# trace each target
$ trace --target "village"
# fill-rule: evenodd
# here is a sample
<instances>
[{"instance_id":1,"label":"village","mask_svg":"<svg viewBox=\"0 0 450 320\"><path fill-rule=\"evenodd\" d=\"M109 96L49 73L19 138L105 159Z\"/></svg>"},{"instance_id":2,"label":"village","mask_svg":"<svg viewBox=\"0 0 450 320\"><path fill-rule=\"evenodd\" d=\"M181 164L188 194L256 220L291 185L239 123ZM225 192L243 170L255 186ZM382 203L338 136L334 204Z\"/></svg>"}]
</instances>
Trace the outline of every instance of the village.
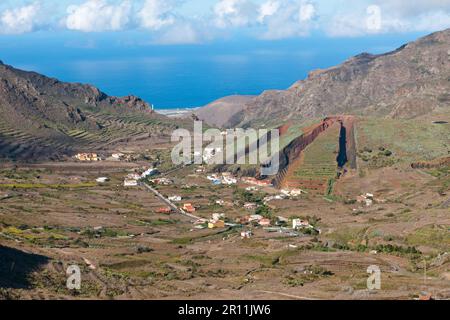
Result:
<instances>
[{"instance_id":1,"label":"village","mask_svg":"<svg viewBox=\"0 0 450 320\"><path fill-rule=\"evenodd\" d=\"M316 298L376 298L380 297L405 298L438 298L446 295L442 279L446 277L445 268L448 258L444 229L439 226L428 227L423 212L434 212L443 222L447 218L445 209L430 206L420 197L420 185L404 184L390 190L373 179L362 179L356 174L348 175L337 184L332 195L314 189L277 187L272 180L256 178L247 172L240 173L229 168L218 169L206 164L173 165L167 153L156 150L140 154L124 151L107 154L83 153L66 162L46 163L27 167L3 169L5 179L0 194L0 213L4 217L0 231L0 239L11 246L51 257L46 273L37 273L33 281L39 286L41 294L53 295L57 292L68 293L58 287L59 281L49 282L48 276L65 277L60 265L81 265L89 280L79 296L84 297L146 298L183 297L207 298L213 291L229 298L230 293L241 298L283 298L286 294ZM379 264L387 280L381 292L368 292L366 288L367 266ZM401 237L399 232L404 228L417 229L417 221L425 221L419 233ZM397 180L402 171L391 169L383 176L386 181ZM423 285L424 267L429 273L427 283L437 290L432 291ZM440 239L439 243L423 240L429 234ZM410 281L410 287L405 289L404 281Z\"/></svg>"},{"instance_id":2,"label":"village","mask_svg":"<svg viewBox=\"0 0 450 320\"><path fill-rule=\"evenodd\" d=\"M237 188L249 195L264 193L264 196L256 201L246 201L242 203L238 201L226 201L222 199L215 200L214 204L218 210L207 213L201 210L201 216L196 214L203 207L185 199L181 195L171 194L165 196L156 190L162 187L169 188L174 185L174 180L170 178L168 174L163 173L153 166L142 166L138 168L133 168L123 179L123 188L136 188L143 187L160 199L162 206L156 209L154 213L168 215L181 215L189 218L192 225L191 231L206 229L238 229L241 239L250 239L256 230L262 230L268 234L282 234L289 237L298 237L316 235L321 234L321 229L316 225L318 220L308 221L308 214L302 213L291 214L287 216L273 214L270 210L278 208L270 203L277 201L290 200L299 200L302 195L307 195L308 191L296 188L290 189L276 189L271 181L267 179L259 179L247 176L239 177L229 172L214 173L208 171L206 164L198 165L182 166L169 172L174 173L180 169L191 168L192 174L187 177L198 177L203 183L219 188L227 188L232 187ZM117 152L106 157L102 157L95 153L82 153L75 155L75 159L82 162L117 161L132 162L134 155ZM352 209L353 214L360 212L376 203L381 204L386 200L375 198L373 193L366 193L356 197L352 202L357 205ZM203 157L205 163L214 156L216 150L206 147ZM228 210L234 207L242 208L239 216L226 214ZM100 184L108 182L109 177L97 177L96 182ZM188 189L195 186L188 183L181 184L181 189Z\"/></svg>"}]
</instances>

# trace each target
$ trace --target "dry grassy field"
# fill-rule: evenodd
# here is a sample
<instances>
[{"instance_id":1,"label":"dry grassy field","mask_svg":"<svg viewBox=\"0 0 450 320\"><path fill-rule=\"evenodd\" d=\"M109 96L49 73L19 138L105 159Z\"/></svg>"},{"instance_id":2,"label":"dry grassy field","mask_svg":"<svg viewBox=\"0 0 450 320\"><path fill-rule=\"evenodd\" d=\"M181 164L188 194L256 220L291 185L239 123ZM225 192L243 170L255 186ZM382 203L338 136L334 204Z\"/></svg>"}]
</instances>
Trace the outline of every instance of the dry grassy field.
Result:
<instances>
[{"instance_id":1,"label":"dry grassy field","mask_svg":"<svg viewBox=\"0 0 450 320\"><path fill-rule=\"evenodd\" d=\"M382 129L374 119L357 119L355 132L357 143L357 169L348 169L343 176L335 180L332 189L304 193L300 196L281 199L273 198L281 192L273 187L262 187L246 190L249 185L240 181L235 185L213 185L207 178L208 172L199 172L199 166L186 166L165 176L172 184L154 186L164 197L179 196L183 199L175 204L180 207L185 203L192 203L196 208L195 215L206 220L214 213L224 214L226 227L213 229L196 227L195 220L177 213L157 213L166 204L142 186L124 188L123 180L126 175L150 164L146 162L101 162L88 164L76 162L52 162L29 165L3 164L0 170L0 298L9 299L269 299L416 299L422 291L429 293L436 299L450 299L450 181L449 168L411 169L411 161L443 156L449 151L446 143L447 127L418 123L417 143L411 123L389 121ZM302 152L300 165L296 169L297 177L326 180L335 178L339 128L337 124L322 134ZM253 223L242 223L242 218L257 213L270 218L273 227L290 226L295 218L306 220L321 232L280 232L278 228L268 229ZM81 267L82 283L80 290L68 290L66 268L75 264ZM367 267L377 265L381 270L381 290L367 290ZM163 172L172 170L167 151L154 150ZM374 194L371 205L357 201L365 193ZM241 238L241 231L252 231L249 239ZM95 182L97 177L109 177L106 183ZM244 208L245 203L254 203L256 207ZM402 137L392 142L392 136Z\"/></svg>"}]
</instances>

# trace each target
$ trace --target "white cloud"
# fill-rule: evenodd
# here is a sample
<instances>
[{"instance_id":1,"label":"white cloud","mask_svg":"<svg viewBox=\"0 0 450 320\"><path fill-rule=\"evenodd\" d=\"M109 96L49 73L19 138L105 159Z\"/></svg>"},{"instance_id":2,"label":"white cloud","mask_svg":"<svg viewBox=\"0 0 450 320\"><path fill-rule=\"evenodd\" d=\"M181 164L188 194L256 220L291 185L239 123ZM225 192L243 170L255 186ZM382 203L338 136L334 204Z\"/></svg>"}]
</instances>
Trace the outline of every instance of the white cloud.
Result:
<instances>
[{"instance_id":1,"label":"white cloud","mask_svg":"<svg viewBox=\"0 0 450 320\"><path fill-rule=\"evenodd\" d=\"M272 16L277 13L280 7L280 2L278 1L270 0L270 1L263 3L258 10L259 13L258 20L262 24L267 16L268 17Z\"/></svg>"},{"instance_id":2,"label":"white cloud","mask_svg":"<svg viewBox=\"0 0 450 320\"><path fill-rule=\"evenodd\" d=\"M235 27L243 27L251 25L255 21L257 17L257 7L252 1L248 0L220 0L214 7L213 9L215 17L215 25L220 28Z\"/></svg>"},{"instance_id":3,"label":"white cloud","mask_svg":"<svg viewBox=\"0 0 450 320\"><path fill-rule=\"evenodd\" d=\"M314 26L313 20L317 17L317 11L315 5L311 2L305 0L301 1L281 0L276 2L270 1L262 4L259 11L261 18L261 13L266 12L263 18L259 20L265 28L265 30L261 36L261 38L270 40L275 39L280 39L299 36L306 36Z\"/></svg>"},{"instance_id":4,"label":"white cloud","mask_svg":"<svg viewBox=\"0 0 450 320\"><path fill-rule=\"evenodd\" d=\"M122 2L116 5L110 4L104 0L89 0L79 5L72 5L67 8L68 15L65 20L66 29L87 32L117 31L122 30L126 27L130 20L131 8L131 2L128 0Z\"/></svg>"},{"instance_id":5,"label":"white cloud","mask_svg":"<svg viewBox=\"0 0 450 320\"><path fill-rule=\"evenodd\" d=\"M34 30L36 24L36 20L39 9L39 5L36 3L17 8L5 10L1 15L0 20L0 33L7 34L18 34L30 32Z\"/></svg>"},{"instance_id":6,"label":"white cloud","mask_svg":"<svg viewBox=\"0 0 450 320\"><path fill-rule=\"evenodd\" d=\"M313 19L316 15L316 10L315 6L311 3L302 3L300 7L300 14L299 19L300 17L300 22L307 22Z\"/></svg>"},{"instance_id":7,"label":"white cloud","mask_svg":"<svg viewBox=\"0 0 450 320\"><path fill-rule=\"evenodd\" d=\"M176 20L174 15L172 12L174 8L174 2L165 0L146 0L143 7L138 13L138 17L140 21L140 26L152 30L158 30L164 27L174 24Z\"/></svg>"}]
</instances>

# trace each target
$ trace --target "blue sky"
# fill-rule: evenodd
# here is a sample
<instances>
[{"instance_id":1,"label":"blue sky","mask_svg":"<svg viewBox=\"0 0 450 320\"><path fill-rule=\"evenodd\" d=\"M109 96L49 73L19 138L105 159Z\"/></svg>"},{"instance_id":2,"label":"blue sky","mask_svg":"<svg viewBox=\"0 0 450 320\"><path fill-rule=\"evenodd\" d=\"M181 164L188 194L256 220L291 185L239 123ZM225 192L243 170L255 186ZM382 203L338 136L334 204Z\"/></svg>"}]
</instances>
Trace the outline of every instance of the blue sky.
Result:
<instances>
[{"instance_id":1,"label":"blue sky","mask_svg":"<svg viewBox=\"0 0 450 320\"><path fill-rule=\"evenodd\" d=\"M123 35L132 32L137 36L123 40L124 45L134 42L165 45L182 44L199 44L212 41L244 37L267 41L284 39L303 38L318 35L325 37L361 37L388 34L426 33L450 27L450 0L253 0L3 0L0 4L0 37L8 37L34 33L42 33L63 34L68 31L84 34L115 33L118 39L124 39Z\"/></svg>"}]
</instances>

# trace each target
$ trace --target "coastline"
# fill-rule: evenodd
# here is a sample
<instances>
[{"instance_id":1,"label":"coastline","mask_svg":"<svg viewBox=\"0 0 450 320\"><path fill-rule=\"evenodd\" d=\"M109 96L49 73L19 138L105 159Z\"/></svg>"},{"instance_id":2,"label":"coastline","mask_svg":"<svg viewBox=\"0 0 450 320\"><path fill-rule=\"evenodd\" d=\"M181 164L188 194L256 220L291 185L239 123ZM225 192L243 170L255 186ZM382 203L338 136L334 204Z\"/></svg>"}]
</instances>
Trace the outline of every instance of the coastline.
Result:
<instances>
[{"instance_id":1,"label":"coastline","mask_svg":"<svg viewBox=\"0 0 450 320\"><path fill-rule=\"evenodd\" d=\"M178 118L183 116L187 114L192 112L192 111L200 109L202 107L190 107L192 108L186 107L188 108L184 108L164 109L154 109L154 111L158 113L166 116L172 118Z\"/></svg>"}]
</instances>

